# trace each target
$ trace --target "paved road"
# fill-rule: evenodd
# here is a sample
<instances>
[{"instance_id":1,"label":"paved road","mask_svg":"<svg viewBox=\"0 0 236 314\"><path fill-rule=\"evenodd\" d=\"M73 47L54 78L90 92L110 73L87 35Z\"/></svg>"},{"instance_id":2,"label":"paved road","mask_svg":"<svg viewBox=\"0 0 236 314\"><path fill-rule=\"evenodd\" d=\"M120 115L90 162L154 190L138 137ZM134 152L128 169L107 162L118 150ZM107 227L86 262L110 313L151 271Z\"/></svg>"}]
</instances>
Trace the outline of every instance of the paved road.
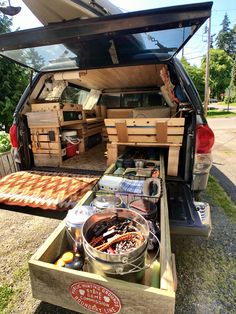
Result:
<instances>
[{"instance_id":1,"label":"paved road","mask_svg":"<svg viewBox=\"0 0 236 314\"><path fill-rule=\"evenodd\" d=\"M224 105L216 103L212 103L210 104L209 104L208 108L215 109L225 110L227 111L229 107L229 111L236 113L236 106L231 106L230 103L228 108L228 105L224 104Z\"/></svg>"},{"instance_id":2,"label":"paved road","mask_svg":"<svg viewBox=\"0 0 236 314\"><path fill-rule=\"evenodd\" d=\"M213 148L213 164L212 173L216 176L227 192L236 204L236 117L232 117L228 118L208 118L209 127L210 126L214 132L215 136L215 144Z\"/></svg>"}]
</instances>

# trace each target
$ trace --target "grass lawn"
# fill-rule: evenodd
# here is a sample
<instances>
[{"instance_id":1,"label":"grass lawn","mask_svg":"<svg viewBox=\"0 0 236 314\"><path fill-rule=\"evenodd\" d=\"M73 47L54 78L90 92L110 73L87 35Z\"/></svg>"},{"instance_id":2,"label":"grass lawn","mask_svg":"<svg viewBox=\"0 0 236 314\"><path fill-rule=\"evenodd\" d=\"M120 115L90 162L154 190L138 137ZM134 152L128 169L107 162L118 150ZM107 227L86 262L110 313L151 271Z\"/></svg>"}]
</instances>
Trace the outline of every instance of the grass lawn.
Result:
<instances>
[{"instance_id":1,"label":"grass lawn","mask_svg":"<svg viewBox=\"0 0 236 314\"><path fill-rule=\"evenodd\" d=\"M215 118L220 117L218 118L223 117L221 118L225 117L229 117L236 116L236 113L229 111L230 112L223 110L215 109L211 109L207 111L207 117Z\"/></svg>"},{"instance_id":2,"label":"grass lawn","mask_svg":"<svg viewBox=\"0 0 236 314\"><path fill-rule=\"evenodd\" d=\"M226 107L227 109L228 105L228 104L224 102L218 102L217 105L221 105ZM234 106L236 106L236 102L232 103L231 104L230 102L229 107Z\"/></svg>"},{"instance_id":3,"label":"grass lawn","mask_svg":"<svg viewBox=\"0 0 236 314\"><path fill-rule=\"evenodd\" d=\"M210 175L209 178L206 193L209 197L210 196L214 203L223 208L226 214L236 223L236 206L228 195L221 186L218 181L214 176Z\"/></svg>"}]
</instances>

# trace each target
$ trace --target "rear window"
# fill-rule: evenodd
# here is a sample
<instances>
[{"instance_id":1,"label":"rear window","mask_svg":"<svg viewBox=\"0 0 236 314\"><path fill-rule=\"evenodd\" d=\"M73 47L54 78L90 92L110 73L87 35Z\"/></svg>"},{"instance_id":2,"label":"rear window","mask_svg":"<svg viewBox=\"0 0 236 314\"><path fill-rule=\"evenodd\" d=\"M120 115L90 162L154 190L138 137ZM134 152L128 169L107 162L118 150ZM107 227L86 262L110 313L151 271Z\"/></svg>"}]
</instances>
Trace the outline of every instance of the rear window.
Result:
<instances>
[{"instance_id":1,"label":"rear window","mask_svg":"<svg viewBox=\"0 0 236 314\"><path fill-rule=\"evenodd\" d=\"M153 59L158 54L168 53L170 58L192 34L196 27L191 26L176 28L136 34L120 35L100 36L100 38L85 41L74 39L67 44L55 44L47 46L21 49L0 52L0 54L20 63L39 71L49 71L59 69L73 69L87 67L91 68L96 67L132 63L137 61L136 59L144 58Z\"/></svg>"},{"instance_id":2,"label":"rear window","mask_svg":"<svg viewBox=\"0 0 236 314\"><path fill-rule=\"evenodd\" d=\"M159 92L152 92L148 93L130 93L126 94L108 95L103 95L100 102L108 108L133 108L142 107L155 106L159 106L164 105L165 102L163 98L160 94Z\"/></svg>"}]
</instances>

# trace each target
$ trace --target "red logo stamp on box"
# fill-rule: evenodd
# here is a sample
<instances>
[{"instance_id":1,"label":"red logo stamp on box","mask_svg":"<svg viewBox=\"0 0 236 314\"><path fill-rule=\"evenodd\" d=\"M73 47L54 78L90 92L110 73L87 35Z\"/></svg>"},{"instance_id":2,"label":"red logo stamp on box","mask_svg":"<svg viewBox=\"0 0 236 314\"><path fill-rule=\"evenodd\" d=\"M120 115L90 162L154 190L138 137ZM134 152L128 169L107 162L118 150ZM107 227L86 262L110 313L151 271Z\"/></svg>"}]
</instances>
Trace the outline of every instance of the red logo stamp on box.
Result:
<instances>
[{"instance_id":1,"label":"red logo stamp on box","mask_svg":"<svg viewBox=\"0 0 236 314\"><path fill-rule=\"evenodd\" d=\"M115 314L120 312L121 308L121 304L120 300L112 291L101 285L90 282L80 281L82 282L77 282L71 285L69 289L71 295L76 302L81 306L87 310L95 313L106 314Z\"/></svg>"}]
</instances>

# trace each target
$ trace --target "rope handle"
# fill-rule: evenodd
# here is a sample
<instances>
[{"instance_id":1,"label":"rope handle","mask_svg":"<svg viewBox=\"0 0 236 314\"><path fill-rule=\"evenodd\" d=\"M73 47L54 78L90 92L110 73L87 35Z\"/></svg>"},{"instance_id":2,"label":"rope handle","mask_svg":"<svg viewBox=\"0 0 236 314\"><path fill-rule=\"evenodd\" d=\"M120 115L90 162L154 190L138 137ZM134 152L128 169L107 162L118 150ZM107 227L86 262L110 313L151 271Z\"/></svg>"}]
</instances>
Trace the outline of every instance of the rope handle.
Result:
<instances>
[{"instance_id":1,"label":"rope handle","mask_svg":"<svg viewBox=\"0 0 236 314\"><path fill-rule=\"evenodd\" d=\"M77 145L82 141L78 138L76 138L77 142L73 142L69 136L65 136L65 140L69 143L75 145Z\"/></svg>"}]
</instances>

